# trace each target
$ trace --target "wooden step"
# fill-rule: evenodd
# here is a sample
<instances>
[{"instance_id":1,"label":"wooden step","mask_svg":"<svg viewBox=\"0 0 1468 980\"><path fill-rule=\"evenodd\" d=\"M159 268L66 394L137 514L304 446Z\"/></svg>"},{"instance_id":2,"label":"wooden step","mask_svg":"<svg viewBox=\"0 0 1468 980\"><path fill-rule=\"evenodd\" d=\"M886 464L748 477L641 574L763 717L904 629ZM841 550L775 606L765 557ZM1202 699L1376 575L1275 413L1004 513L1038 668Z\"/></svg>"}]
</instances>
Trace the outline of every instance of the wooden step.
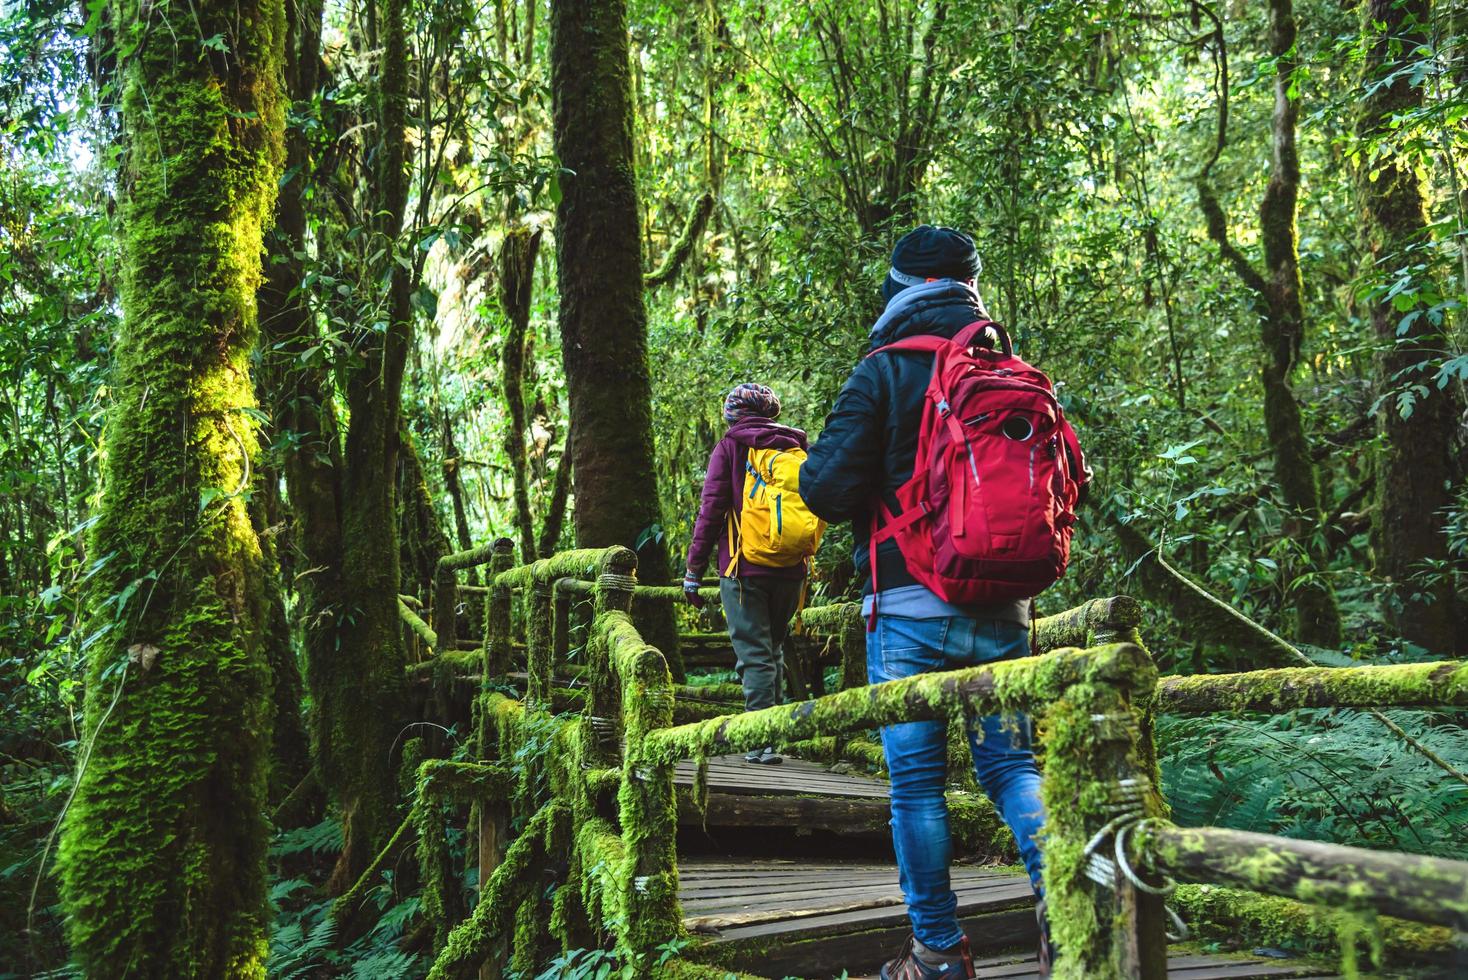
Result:
<instances>
[{"instance_id":1,"label":"wooden step","mask_svg":"<svg viewBox=\"0 0 1468 980\"><path fill-rule=\"evenodd\" d=\"M804 760L788 757L779 765L752 764L745 761L742 754L710 757L708 767L708 786L711 793L750 795L809 795L853 797L886 801L890 794L889 784L884 780L869 776L832 773L826 766ZM686 761L678 764L675 774L675 784L692 786L696 768L693 762Z\"/></svg>"},{"instance_id":2,"label":"wooden step","mask_svg":"<svg viewBox=\"0 0 1468 980\"><path fill-rule=\"evenodd\" d=\"M787 757L782 765L748 764L741 755L726 755L709 759L707 806L700 809L692 793L695 771L693 762L680 763L675 772L680 826L708 829L778 827L858 836L887 833L890 815L888 782L872 777L832 773L822 765Z\"/></svg>"},{"instance_id":3,"label":"wooden step","mask_svg":"<svg viewBox=\"0 0 1468 980\"><path fill-rule=\"evenodd\" d=\"M687 928L709 939L708 955L733 968L764 976L833 977L845 970L867 970L899 946L910 930L895 867L891 863L689 858L680 860L680 898ZM978 868L954 867L952 878L960 919L977 948L996 950L1034 942L1037 935L1033 894L1025 877Z\"/></svg>"},{"instance_id":4,"label":"wooden step","mask_svg":"<svg viewBox=\"0 0 1468 980\"><path fill-rule=\"evenodd\" d=\"M1323 980L1336 975L1319 972L1318 967L1298 961L1223 954L1199 954L1180 951L1168 957L1168 977L1172 980L1245 980L1288 977L1303 980ZM976 976L988 980L1039 980L1038 967L1034 953L991 957L975 961Z\"/></svg>"},{"instance_id":5,"label":"wooden step","mask_svg":"<svg viewBox=\"0 0 1468 980\"><path fill-rule=\"evenodd\" d=\"M894 864L873 862L683 857L680 861L680 897L686 929L706 939L698 958L759 976L818 978L875 976L883 961L896 954L911 931ZM1029 881L1021 875L980 867L955 866L950 874L960 920L976 956L977 977L999 980L1028 980L1040 977L1032 948L1039 938ZM1179 947L1169 957L1169 976L1178 980L1241 980L1283 978L1319 980L1335 976L1307 962L1230 954L1205 954Z\"/></svg>"}]
</instances>

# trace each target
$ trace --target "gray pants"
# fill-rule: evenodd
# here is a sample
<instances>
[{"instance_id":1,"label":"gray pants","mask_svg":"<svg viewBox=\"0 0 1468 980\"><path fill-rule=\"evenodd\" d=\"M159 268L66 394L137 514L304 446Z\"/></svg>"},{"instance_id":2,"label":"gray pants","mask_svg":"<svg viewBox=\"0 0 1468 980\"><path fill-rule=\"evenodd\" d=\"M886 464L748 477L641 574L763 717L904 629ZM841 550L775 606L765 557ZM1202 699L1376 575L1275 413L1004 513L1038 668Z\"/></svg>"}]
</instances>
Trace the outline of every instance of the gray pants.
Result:
<instances>
[{"instance_id":1,"label":"gray pants","mask_svg":"<svg viewBox=\"0 0 1468 980\"><path fill-rule=\"evenodd\" d=\"M780 704L783 667L782 645L800 600L804 581L763 577L725 578L720 579L721 601L736 659L736 671L743 686L746 710L757 710Z\"/></svg>"}]
</instances>

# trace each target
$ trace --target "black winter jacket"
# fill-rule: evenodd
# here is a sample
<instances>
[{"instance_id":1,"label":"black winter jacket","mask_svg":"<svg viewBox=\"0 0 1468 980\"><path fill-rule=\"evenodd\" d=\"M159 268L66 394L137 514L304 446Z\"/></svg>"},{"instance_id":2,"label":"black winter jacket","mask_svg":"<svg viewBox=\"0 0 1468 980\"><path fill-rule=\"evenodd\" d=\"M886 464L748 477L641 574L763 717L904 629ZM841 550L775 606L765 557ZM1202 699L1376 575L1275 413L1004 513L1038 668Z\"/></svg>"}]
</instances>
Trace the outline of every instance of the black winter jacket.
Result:
<instances>
[{"instance_id":1,"label":"black winter jacket","mask_svg":"<svg viewBox=\"0 0 1468 980\"><path fill-rule=\"evenodd\" d=\"M934 354L918 351L896 351L863 358L849 377L800 471L800 494L811 511L832 524L849 519L853 524L855 566L867 579L862 593L871 592L868 546L873 496L880 491L895 510L895 490L912 477L925 393L933 368ZM871 350L909 336L928 334L951 338L966 326L989 316L974 289L955 280L941 280L909 288L896 296L872 331ZM879 581L883 590L918 584L908 571L895 541L887 540L878 545Z\"/></svg>"}]
</instances>

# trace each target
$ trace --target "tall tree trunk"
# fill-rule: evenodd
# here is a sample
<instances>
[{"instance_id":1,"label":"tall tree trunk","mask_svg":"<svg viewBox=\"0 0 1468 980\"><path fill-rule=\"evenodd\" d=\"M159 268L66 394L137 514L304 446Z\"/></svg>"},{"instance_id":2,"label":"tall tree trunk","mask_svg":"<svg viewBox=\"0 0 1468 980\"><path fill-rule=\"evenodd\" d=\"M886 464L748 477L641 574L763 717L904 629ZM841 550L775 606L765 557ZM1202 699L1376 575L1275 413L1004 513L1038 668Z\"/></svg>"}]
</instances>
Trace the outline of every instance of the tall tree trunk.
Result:
<instances>
[{"instance_id":1,"label":"tall tree trunk","mask_svg":"<svg viewBox=\"0 0 1468 980\"><path fill-rule=\"evenodd\" d=\"M262 234L273 206L281 163L284 108L279 87L285 18L279 0L197 0L189 14L159 25L160 11L126 0L117 11L126 38L121 85L126 154L120 178L122 331L117 343L94 554L110 556L93 578L93 626L111 628L89 653L85 736L75 797L66 815L61 846L61 891L71 948L88 977L263 978L267 930L265 879L270 672L260 632L266 617L266 570L245 502L257 447L248 359L256 336L255 292L261 276Z\"/></svg>"},{"instance_id":2,"label":"tall tree trunk","mask_svg":"<svg viewBox=\"0 0 1468 980\"><path fill-rule=\"evenodd\" d=\"M266 616L261 632L271 675L272 734L269 800L272 805L280 803L306 774L310 766L309 746L302 711L302 682L285 603L283 576L285 572L279 557L277 538L285 527L278 471L267 465L262 465L256 493L251 497L249 509L260 543L267 578L265 590ZM267 399L262 391L260 400L263 404Z\"/></svg>"},{"instance_id":3,"label":"tall tree trunk","mask_svg":"<svg viewBox=\"0 0 1468 980\"><path fill-rule=\"evenodd\" d=\"M1449 655L1468 635L1461 637L1454 592L1446 577L1426 587L1414 580L1432 564L1445 565L1449 559L1444 510L1452 504L1454 434L1462 408L1455 384L1442 389L1431 383L1432 367L1441 361L1447 344L1444 323L1433 324L1423 303L1404 311L1383 297L1371 307L1372 325L1383 348L1377 359L1377 383L1383 397L1378 420L1383 444L1378 460L1377 568L1391 583L1388 607L1401 636L1436 653ZM1391 145L1393 120L1419 109L1424 94L1403 68L1426 43L1431 12L1430 0L1369 0L1363 11L1363 34L1370 45L1362 69L1363 96L1357 121L1357 137L1369 146L1387 141L1380 154L1365 154L1357 186L1372 263L1383 274L1419 261L1406 251L1428 237L1423 194L1413 163L1402 159ZM1420 383L1407 415L1399 404L1396 392Z\"/></svg>"},{"instance_id":4,"label":"tall tree trunk","mask_svg":"<svg viewBox=\"0 0 1468 980\"><path fill-rule=\"evenodd\" d=\"M501 381L508 414L508 422L505 439L505 452L510 461L513 481L513 491L521 560L528 563L536 558L534 518L530 503L528 465L525 440L526 416L523 386L526 345L534 283L534 271L542 232L516 224L508 230L502 243L499 258L499 297L501 308L508 322L501 358Z\"/></svg>"},{"instance_id":5,"label":"tall tree trunk","mask_svg":"<svg viewBox=\"0 0 1468 980\"><path fill-rule=\"evenodd\" d=\"M417 446L406 424L401 424L399 430L396 486L400 578L399 592L422 600L426 606L431 604L434 575L438 560L450 550L448 540L441 527L426 480Z\"/></svg>"},{"instance_id":6,"label":"tall tree trunk","mask_svg":"<svg viewBox=\"0 0 1468 980\"><path fill-rule=\"evenodd\" d=\"M645 583L666 583L670 566L662 535L656 481L645 309L643 303L643 252L638 230L639 203L634 170L633 125L626 0L552 0L550 11L551 75L554 109L554 146L563 169L557 223L562 354L569 394L575 530L579 546L639 545L639 575ZM643 622L649 641L663 649L676 673L682 671L676 652L677 634L670 609L647 610Z\"/></svg>"},{"instance_id":7,"label":"tall tree trunk","mask_svg":"<svg viewBox=\"0 0 1468 980\"><path fill-rule=\"evenodd\" d=\"M1295 52L1297 33L1291 0L1270 0L1269 51L1276 59L1275 100L1271 129L1271 174L1260 207L1261 238L1264 252L1268 315L1261 318L1260 325L1265 360L1260 374L1265 394L1264 417L1275 461L1275 479L1291 512L1284 526L1286 536L1302 543L1313 564L1322 565L1326 557L1318 540L1322 516L1317 479L1299 407L1290 380L1297 363L1304 334L1296 220L1300 173L1296 139L1299 99L1290 95L1297 58ZM1340 643L1340 616L1332 590L1320 581L1300 587L1295 596L1298 635L1304 642L1332 647Z\"/></svg>"},{"instance_id":8,"label":"tall tree trunk","mask_svg":"<svg viewBox=\"0 0 1468 980\"><path fill-rule=\"evenodd\" d=\"M395 261L406 208L407 184L405 131L407 102L406 0L383 0L379 21L383 35L375 114L381 139L374 155L372 228L379 263L364 276L364 284L386 283L384 331L358 328L355 359L345 381L350 424L345 445L341 503L341 534L345 592L340 629L340 653L309 666L319 719L318 742L328 786L343 810L344 847L330 886L337 893L353 884L398 824L395 761L390 758L404 712L404 652L398 608L400 574L395 492L402 388L411 328L411 274Z\"/></svg>"},{"instance_id":9,"label":"tall tree trunk","mask_svg":"<svg viewBox=\"0 0 1468 980\"><path fill-rule=\"evenodd\" d=\"M1291 0L1270 0L1269 47L1276 61L1275 100L1271 129L1271 175L1260 205L1260 231L1266 267L1261 274L1229 240L1225 215L1208 181L1209 162L1197 184L1209 234L1241 280L1254 294L1264 358L1261 369L1265 426L1274 461L1275 476L1287 514L1283 527L1284 536L1298 543L1315 568L1324 565L1322 517L1316 473L1299 406L1290 383L1304 334L1296 218L1300 173L1296 146L1297 102L1290 94L1296 62L1295 52L1296 29ZM1291 591L1295 615L1295 635L1303 642L1325 647L1338 646L1341 638L1340 614L1332 588L1320 577L1308 577ZM1219 149L1225 140L1226 101L1220 110ZM1222 24L1215 35L1222 59ZM1227 72L1221 82L1221 99L1226 100ZM1298 570L1285 569L1286 577L1294 579Z\"/></svg>"},{"instance_id":10,"label":"tall tree trunk","mask_svg":"<svg viewBox=\"0 0 1468 980\"><path fill-rule=\"evenodd\" d=\"M452 421L445 415L442 425L442 477L453 507L456 538L459 550L469 550L472 546L472 535L461 481L462 465L461 455L456 443ZM478 585L477 566L468 570L469 582Z\"/></svg>"},{"instance_id":11,"label":"tall tree trunk","mask_svg":"<svg viewBox=\"0 0 1468 980\"><path fill-rule=\"evenodd\" d=\"M298 255L306 248L307 209L303 193L311 160L306 135L293 131L288 142L288 163L293 175L283 190L271 251L269 282L261 292L275 420L288 434L285 467L299 571L295 578L307 684L312 697L311 729L317 774L343 822L344 846L329 887L338 893L354 882L396 825L397 787L389 758L401 721L404 655L397 609L400 564L395 503L401 391L408 342L410 277L392 258L406 203L405 145L406 55L402 0L385 0L377 18L384 32L375 111L380 144L374 148L372 233L383 258L362 276L364 292L385 281L386 331L358 330L353 360L344 372L350 423L344 439L332 399L332 373L322 354L315 317L298 292L305 272ZM321 0L301 0L291 13L292 36L286 75L292 97L299 102L311 100L318 85Z\"/></svg>"}]
</instances>

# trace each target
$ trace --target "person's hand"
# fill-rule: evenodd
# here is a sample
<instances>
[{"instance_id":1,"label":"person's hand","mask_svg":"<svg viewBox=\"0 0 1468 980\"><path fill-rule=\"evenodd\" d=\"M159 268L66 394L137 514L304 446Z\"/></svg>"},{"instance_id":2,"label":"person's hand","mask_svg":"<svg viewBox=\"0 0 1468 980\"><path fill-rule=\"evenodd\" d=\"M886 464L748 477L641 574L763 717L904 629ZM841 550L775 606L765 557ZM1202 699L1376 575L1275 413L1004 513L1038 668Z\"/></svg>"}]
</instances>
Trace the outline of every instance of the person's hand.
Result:
<instances>
[{"instance_id":1,"label":"person's hand","mask_svg":"<svg viewBox=\"0 0 1468 980\"><path fill-rule=\"evenodd\" d=\"M706 602L705 598L698 593L701 585L700 576L687 571L682 583L683 587L684 600L695 609L702 609Z\"/></svg>"}]
</instances>

